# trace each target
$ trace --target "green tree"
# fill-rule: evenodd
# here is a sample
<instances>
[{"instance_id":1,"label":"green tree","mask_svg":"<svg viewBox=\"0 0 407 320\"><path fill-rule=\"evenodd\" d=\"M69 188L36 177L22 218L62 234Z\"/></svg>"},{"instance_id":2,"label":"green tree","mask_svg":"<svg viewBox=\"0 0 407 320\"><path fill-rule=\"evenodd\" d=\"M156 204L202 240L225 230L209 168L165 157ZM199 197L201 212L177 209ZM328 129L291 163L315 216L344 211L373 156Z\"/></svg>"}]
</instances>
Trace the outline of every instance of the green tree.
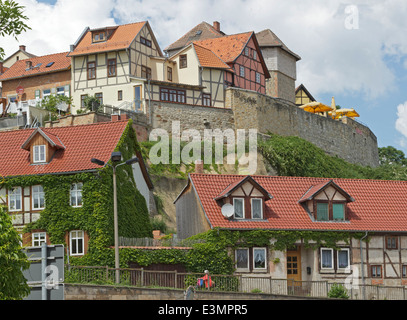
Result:
<instances>
[{"instance_id":1,"label":"green tree","mask_svg":"<svg viewBox=\"0 0 407 320\"><path fill-rule=\"evenodd\" d=\"M25 270L29 268L30 264L25 254L21 249L20 238L12 223L11 219L4 207L0 207L0 300L19 300L30 294L30 289L24 276L22 270Z\"/></svg>"},{"instance_id":2,"label":"green tree","mask_svg":"<svg viewBox=\"0 0 407 320\"><path fill-rule=\"evenodd\" d=\"M387 146L389 147L385 147L379 148L379 160L381 165L389 165L396 164L403 165L403 166L407 165L407 160L403 151L397 149L392 146Z\"/></svg>"},{"instance_id":3,"label":"green tree","mask_svg":"<svg viewBox=\"0 0 407 320\"><path fill-rule=\"evenodd\" d=\"M0 37L9 36L13 36L17 41L17 36L24 32L28 29L32 29L24 22L28 19L23 13L25 7L20 5L13 0L5 0L7 1L0 0ZM0 47L0 60L4 59L4 49Z\"/></svg>"}]
</instances>

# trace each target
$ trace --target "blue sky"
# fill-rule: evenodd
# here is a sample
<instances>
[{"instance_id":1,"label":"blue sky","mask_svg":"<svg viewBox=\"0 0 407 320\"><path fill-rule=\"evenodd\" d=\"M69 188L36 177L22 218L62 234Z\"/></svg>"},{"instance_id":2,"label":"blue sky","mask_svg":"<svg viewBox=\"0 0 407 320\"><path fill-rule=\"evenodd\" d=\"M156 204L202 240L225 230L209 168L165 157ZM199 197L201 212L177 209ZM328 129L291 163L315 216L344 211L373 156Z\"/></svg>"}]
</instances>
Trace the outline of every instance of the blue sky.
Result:
<instances>
[{"instance_id":1,"label":"blue sky","mask_svg":"<svg viewBox=\"0 0 407 320\"><path fill-rule=\"evenodd\" d=\"M379 147L391 145L407 153L407 36L407 1L403 0L293 0L289 1L271 0L149 0L87 0L85 9L83 0L17 0L26 7L25 13L29 18L30 31L20 36L18 42L8 39L0 44L9 55L15 52L20 44L27 45L27 51L37 55L42 55L70 50L69 45L74 43L85 27L97 27L148 20L162 49L180 37L193 27L203 21L210 23L219 21L224 32L228 34L269 29L276 33L285 44L302 58L297 64L297 86L302 82L317 100L330 105L332 96L339 105L356 109L361 116L357 119L367 125L377 137Z\"/></svg>"}]
</instances>

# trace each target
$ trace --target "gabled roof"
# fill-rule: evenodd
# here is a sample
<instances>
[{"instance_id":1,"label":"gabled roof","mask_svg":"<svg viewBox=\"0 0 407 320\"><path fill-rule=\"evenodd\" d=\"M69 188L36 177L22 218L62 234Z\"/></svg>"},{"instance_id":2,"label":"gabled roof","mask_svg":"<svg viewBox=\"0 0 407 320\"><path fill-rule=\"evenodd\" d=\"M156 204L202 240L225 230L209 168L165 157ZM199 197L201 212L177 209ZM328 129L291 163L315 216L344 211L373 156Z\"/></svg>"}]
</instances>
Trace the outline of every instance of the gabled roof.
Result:
<instances>
[{"instance_id":1,"label":"gabled roof","mask_svg":"<svg viewBox=\"0 0 407 320\"><path fill-rule=\"evenodd\" d=\"M84 55L94 53L122 50L129 48L131 44L136 37L144 26L149 26L149 24L146 20L142 22L139 22L111 27L92 29L87 28L74 46L74 50L69 53L69 56L73 56ZM102 42L92 43L92 31L104 30L108 29L112 31L112 33L107 40ZM162 54L157 43L157 47L159 50L161 56Z\"/></svg>"},{"instance_id":2,"label":"gabled roof","mask_svg":"<svg viewBox=\"0 0 407 320\"><path fill-rule=\"evenodd\" d=\"M193 46L197 55L199 62L200 66L205 67L221 69L227 69L233 72L233 70L214 53L212 51L197 44L193 43Z\"/></svg>"},{"instance_id":3,"label":"gabled roof","mask_svg":"<svg viewBox=\"0 0 407 320\"><path fill-rule=\"evenodd\" d=\"M128 123L128 119L124 121L104 122L84 125L48 128L32 129L5 131L0 132L0 175L4 177L25 175L56 174L73 173L98 169L98 165L91 163L91 158L96 158L106 162L110 159L111 153L116 147ZM54 143L61 142L65 148L56 151L51 162L39 165L30 165L30 159L29 152L21 147L28 143L33 134L42 132L45 135Z\"/></svg>"},{"instance_id":4,"label":"gabled roof","mask_svg":"<svg viewBox=\"0 0 407 320\"><path fill-rule=\"evenodd\" d=\"M302 197L299 201L300 203L305 202L311 200L317 195L329 186L332 186L346 198L348 202L352 202L355 201L347 192L340 187L332 180L329 181L321 183L311 187Z\"/></svg>"},{"instance_id":5,"label":"gabled roof","mask_svg":"<svg viewBox=\"0 0 407 320\"><path fill-rule=\"evenodd\" d=\"M303 90L305 92L311 101L316 101L316 100L310 93L303 84L300 84L300 85L296 87L295 91L295 95L298 91Z\"/></svg>"},{"instance_id":6,"label":"gabled roof","mask_svg":"<svg viewBox=\"0 0 407 320\"><path fill-rule=\"evenodd\" d=\"M255 187L258 190L265 195L266 199L266 200L274 198L262 187L262 186L257 183L253 177L249 176L244 176L230 184L216 197L215 196L215 200L219 200L223 198L229 197L235 190L241 186L246 182L250 181Z\"/></svg>"},{"instance_id":7,"label":"gabled roof","mask_svg":"<svg viewBox=\"0 0 407 320\"><path fill-rule=\"evenodd\" d=\"M186 46L192 42L195 41L212 38L221 37L225 35L223 32L217 30L211 25L206 22L202 22L196 26L189 31L179 39L165 48L164 50L167 51L178 50Z\"/></svg>"},{"instance_id":8,"label":"gabled roof","mask_svg":"<svg viewBox=\"0 0 407 320\"><path fill-rule=\"evenodd\" d=\"M407 181L399 181L340 179L335 179L303 177L257 176L252 176L255 181L265 189L268 193L273 195L273 199L265 202L264 219L260 221L248 220L239 221L226 219L221 212L221 208L214 199L223 192L228 186L243 178L238 175L210 174L190 174L189 179L202 206L204 212L211 227L215 227L239 230L250 229L297 230L319 230L356 231L407 232ZM331 181L351 195L355 201L347 204L349 221L343 222L330 221L326 222L314 222L299 201L309 191L312 186L318 186L319 189Z\"/></svg>"},{"instance_id":9,"label":"gabled roof","mask_svg":"<svg viewBox=\"0 0 407 320\"><path fill-rule=\"evenodd\" d=\"M216 38L197 41L193 42L202 47L209 49L213 52L226 63L234 62L239 56L242 52L244 48L254 33L252 32L247 32L238 34L225 36Z\"/></svg>"},{"instance_id":10,"label":"gabled roof","mask_svg":"<svg viewBox=\"0 0 407 320\"><path fill-rule=\"evenodd\" d=\"M46 133L40 128L36 128L29 137L23 144L21 147L22 149L29 150L30 143L34 137L38 134L45 138L48 143L53 147L57 148L58 149L65 149L65 147L59 138L55 135L51 133L50 132Z\"/></svg>"},{"instance_id":11,"label":"gabled roof","mask_svg":"<svg viewBox=\"0 0 407 320\"><path fill-rule=\"evenodd\" d=\"M280 47L291 55L296 58L297 61L301 59L301 57L292 51L279 39L275 33L268 29L266 29L257 33L256 34L256 35L259 45L261 48L266 47Z\"/></svg>"},{"instance_id":12,"label":"gabled roof","mask_svg":"<svg viewBox=\"0 0 407 320\"><path fill-rule=\"evenodd\" d=\"M264 73L266 78L270 78L270 75L259 46L254 32L247 32L243 33L225 36L217 38L204 40L200 41L195 41L194 44L205 48L210 50L224 62L227 64L232 64L243 53L244 49L250 40L253 39L254 44L260 54L258 56L263 67Z\"/></svg>"},{"instance_id":13,"label":"gabled roof","mask_svg":"<svg viewBox=\"0 0 407 320\"><path fill-rule=\"evenodd\" d=\"M39 75L54 72L69 70L71 66L71 59L67 56L68 52L62 52L64 53L59 53L41 56L17 61L6 71L0 76L0 81L10 80L11 79L27 77ZM27 69L27 61L31 62L32 68Z\"/></svg>"}]
</instances>

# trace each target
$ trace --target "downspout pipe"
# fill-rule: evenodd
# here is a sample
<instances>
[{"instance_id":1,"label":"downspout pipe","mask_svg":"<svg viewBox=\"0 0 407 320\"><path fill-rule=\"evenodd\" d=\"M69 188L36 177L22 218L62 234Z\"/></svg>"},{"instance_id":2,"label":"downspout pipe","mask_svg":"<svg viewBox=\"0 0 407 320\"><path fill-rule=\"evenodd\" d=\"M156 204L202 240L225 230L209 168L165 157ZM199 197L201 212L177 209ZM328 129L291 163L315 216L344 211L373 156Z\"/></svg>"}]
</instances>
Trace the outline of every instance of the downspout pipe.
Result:
<instances>
[{"instance_id":1,"label":"downspout pipe","mask_svg":"<svg viewBox=\"0 0 407 320\"><path fill-rule=\"evenodd\" d=\"M362 241L368 236L368 232L367 230L365 234L360 240L360 249L361 265L361 269L362 287L362 291L363 299L366 300L365 280L364 273L364 269L363 254Z\"/></svg>"}]
</instances>

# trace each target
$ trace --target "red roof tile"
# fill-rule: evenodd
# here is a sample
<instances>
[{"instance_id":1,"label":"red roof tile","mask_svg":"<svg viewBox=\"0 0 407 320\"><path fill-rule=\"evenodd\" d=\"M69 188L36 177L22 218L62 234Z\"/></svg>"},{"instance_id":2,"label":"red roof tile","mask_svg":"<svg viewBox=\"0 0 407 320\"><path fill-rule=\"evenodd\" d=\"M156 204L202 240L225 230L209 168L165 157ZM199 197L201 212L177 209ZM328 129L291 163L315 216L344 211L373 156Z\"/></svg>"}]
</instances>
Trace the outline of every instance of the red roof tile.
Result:
<instances>
[{"instance_id":1,"label":"red roof tile","mask_svg":"<svg viewBox=\"0 0 407 320\"><path fill-rule=\"evenodd\" d=\"M66 149L60 149L56 151L50 163L38 165L30 165L29 151L21 148L24 144L36 129L31 129L0 132L0 175L4 177L11 176L79 172L99 168L99 166L90 162L91 158L97 158L103 161L108 161L113 151L117 145L128 122L126 121L107 122L75 126L64 127L46 128L40 129L53 141L58 142L63 145Z\"/></svg>"},{"instance_id":2,"label":"red roof tile","mask_svg":"<svg viewBox=\"0 0 407 320\"><path fill-rule=\"evenodd\" d=\"M27 59L17 61L6 71L0 76L0 81L10 80L10 79L26 77L58 71L69 70L71 66L71 59L67 56L69 52L65 52L61 53L53 54L37 57L34 57ZM27 60L31 62L32 67L28 70L26 64ZM52 63L52 65L48 65Z\"/></svg>"},{"instance_id":3,"label":"red roof tile","mask_svg":"<svg viewBox=\"0 0 407 320\"><path fill-rule=\"evenodd\" d=\"M221 214L221 208L214 199L230 185L242 179L240 175L196 174L190 174L190 179L193 184L208 220L212 227L216 227L232 229L246 229L259 228L263 229L328 230L355 231L407 231L407 182L400 181L367 180L345 179L335 179L296 177L262 176L252 176L273 198L265 202L265 219L260 221L248 220L240 221L228 220ZM324 185L332 179L335 184L348 193L355 201L348 203L349 222L313 222L299 201L312 187Z\"/></svg>"},{"instance_id":4,"label":"red roof tile","mask_svg":"<svg viewBox=\"0 0 407 320\"><path fill-rule=\"evenodd\" d=\"M69 56L74 56L88 54L93 53L111 51L127 49L147 22L145 20L144 22L140 22L116 26L110 28L114 30L111 36L105 41L94 43L92 41L92 30L88 30L83 37L76 46L73 52L69 52Z\"/></svg>"},{"instance_id":5,"label":"red roof tile","mask_svg":"<svg viewBox=\"0 0 407 320\"><path fill-rule=\"evenodd\" d=\"M193 43L206 48L213 52L226 63L233 62L242 52L244 48L248 42L250 38L254 33L252 32L247 32L245 33L237 34L210 39L203 40L199 41L196 41Z\"/></svg>"},{"instance_id":6,"label":"red roof tile","mask_svg":"<svg viewBox=\"0 0 407 320\"><path fill-rule=\"evenodd\" d=\"M210 50L194 43L194 48L198 58L199 62L202 67L216 68L221 69L226 69L232 72L234 71L214 53Z\"/></svg>"}]
</instances>

